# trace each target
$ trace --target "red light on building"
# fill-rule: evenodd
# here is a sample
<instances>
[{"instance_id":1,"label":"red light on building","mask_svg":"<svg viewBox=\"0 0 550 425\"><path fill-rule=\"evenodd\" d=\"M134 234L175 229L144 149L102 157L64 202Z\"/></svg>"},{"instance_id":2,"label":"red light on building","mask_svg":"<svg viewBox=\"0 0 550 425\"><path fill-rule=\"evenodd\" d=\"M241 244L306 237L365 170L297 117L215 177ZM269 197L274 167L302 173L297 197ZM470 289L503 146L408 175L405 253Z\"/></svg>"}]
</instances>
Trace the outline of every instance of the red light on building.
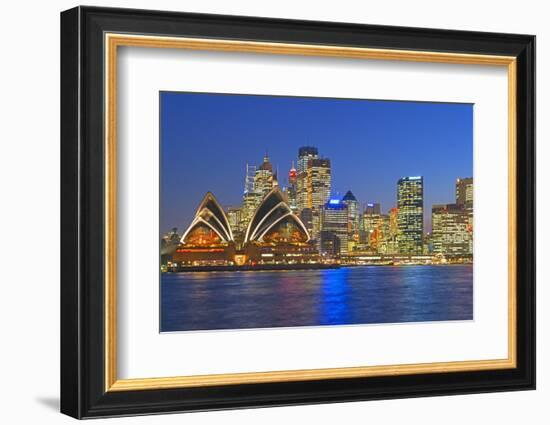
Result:
<instances>
[{"instance_id":1,"label":"red light on building","mask_svg":"<svg viewBox=\"0 0 550 425\"><path fill-rule=\"evenodd\" d=\"M290 170L288 175L289 183L293 184L294 183L296 182L297 176L297 171L294 167L294 162L293 162Z\"/></svg>"}]
</instances>

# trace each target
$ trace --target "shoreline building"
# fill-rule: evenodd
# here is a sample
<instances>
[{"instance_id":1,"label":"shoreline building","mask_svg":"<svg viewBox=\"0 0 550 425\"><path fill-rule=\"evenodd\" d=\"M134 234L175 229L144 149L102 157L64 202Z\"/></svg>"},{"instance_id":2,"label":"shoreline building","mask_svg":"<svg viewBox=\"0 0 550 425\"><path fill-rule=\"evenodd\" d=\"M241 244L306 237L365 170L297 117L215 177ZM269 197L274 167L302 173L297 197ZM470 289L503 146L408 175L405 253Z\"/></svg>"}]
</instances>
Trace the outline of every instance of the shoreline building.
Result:
<instances>
[{"instance_id":1,"label":"shoreline building","mask_svg":"<svg viewBox=\"0 0 550 425\"><path fill-rule=\"evenodd\" d=\"M433 205L432 210L432 227L431 240L432 250L434 254L440 254L446 257L467 257L472 255L472 228L470 224L470 214L464 205L454 204L445 204L441 205Z\"/></svg>"},{"instance_id":2,"label":"shoreline building","mask_svg":"<svg viewBox=\"0 0 550 425\"><path fill-rule=\"evenodd\" d=\"M170 231L165 234L161 239L160 246L160 251L161 265L166 265L171 258L176 249L179 244L180 238L176 227L173 227Z\"/></svg>"},{"instance_id":3,"label":"shoreline building","mask_svg":"<svg viewBox=\"0 0 550 425\"><path fill-rule=\"evenodd\" d=\"M306 228L300 219L291 209L283 192L276 186L265 196L262 202L255 212L246 230L244 241L244 253L246 261L254 263L283 263L287 264L308 262L317 259L318 255L313 245L310 241L310 236Z\"/></svg>"},{"instance_id":4,"label":"shoreline building","mask_svg":"<svg viewBox=\"0 0 550 425\"><path fill-rule=\"evenodd\" d=\"M172 260L177 266L218 265L290 264L295 264L318 261L318 252L310 241L309 233L297 215L292 212L281 189L276 185L263 199L247 224L243 240L237 244L227 216L212 193L208 192L200 204L193 220L181 238L180 242L173 255Z\"/></svg>"},{"instance_id":5,"label":"shoreline building","mask_svg":"<svg viewBox=\"0 0 550 425\"><path fill-rule=\"evenodd\" d=\"M468 177L466 178L457 178L456 183L456 197L455 202L459 205L463 205L468 215L468 219L470 235L470 239L469 242L470 246L469 250L472 255L473 253L473 236L474 218L473 214L474 202L474 194L473 177Z\"/></svg>"},{"instance_id":6,"label":"shoreline building","mask_svg":"<svg viewBox=\"0 0 550 425\"><path fill-rule=\"evenodd\" d=\"M362 218L362 246L366 247L367 252L385 254L392 253L388 243L390 239L390 215L381 214L379 204L367 204L367 207L364 212Z\"/></svg>"},{"instance_id":7,"label":"shoreline building","mask_svg":"<svg viewBox=\"0 0 550 425\"><path fill-rule=\"evenodd\" d=\"M398 224L398 209L399 208L395 207L390 209L388 213L389 219L389 231L387 243L387 254L397 254L399 253L397 237L399 231Z\"/></svg>"},{"instance_id":8,"label":"shoreline building","mask_svg":"<svg viewBox=\"0 0 550 425\"><path fill-rule=\"evenodd\" d=\"M184 233L181 238L180 243L174 253L172 259L176 263L187 265L224 265L232 262L236 254L235 245L232 230L224 211L211 192L207 192L200 204L193 220Z\"/></svg>"},{"instance_id":9,"label":"shoreline building","mask_svg":"<svg viewBox=\"0 0 550 425\"><path fill-rule=\"evenodd\" d=\"M474 192L473 183L473 177L468 177L466 178L457 178L455 186L455 196L456 204L466 206L464 208L473 209L473 196Z\"/></svg>"},{"instance_id":10,"label":"shoreline building","mask_svg":"<svg viewBox=\"0 0 550 425\"><path fill-rule=\"evenodd\" d=\"M423 176L415 177L404 177L398 180L397 187L397 221L398 229L397 240L399 253L404 254L423 254L423 248L424 227L423 218Z\"/></svg>"},{"instance_id":11,"label":"shoreline building","mask_svg":"<svg viewBox=\"0 0 550 425\"><path fill-rule=\"evenodd\" d=\"M321 211L320 246L321 254L330 255L336 252L335 246L338 245L338 256L348 255L348 206L340 200L336 199L332 199L326 203ZM335 236L338 240L338 244L334 241Z\"/></svg>"}]
</instances>

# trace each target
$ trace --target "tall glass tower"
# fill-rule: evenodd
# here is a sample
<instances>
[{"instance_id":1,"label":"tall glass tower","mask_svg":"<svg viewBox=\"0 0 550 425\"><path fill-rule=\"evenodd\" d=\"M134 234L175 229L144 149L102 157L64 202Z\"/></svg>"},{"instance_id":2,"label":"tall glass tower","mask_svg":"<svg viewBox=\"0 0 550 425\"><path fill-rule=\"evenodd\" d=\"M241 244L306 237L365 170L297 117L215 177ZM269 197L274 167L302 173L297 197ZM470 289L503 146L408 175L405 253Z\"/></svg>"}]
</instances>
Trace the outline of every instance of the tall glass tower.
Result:
<instances>
[{"instance_id":1,"label":"tall glass tower","mask_svg":"<svg viewBox=\"0 0 550 425\"><path fill-rule=\"evenodd\" d=\"M318 158L318 148L310 146L307 146L299 148L296 183L296 198L297 210L300 211L305 208L312 208L310 202L310 198L308 198L308 175L307 171L310 160Z\"/></svg>"},{"instance_id":2,"label":"tall glass tower","mask_svg":"<svg viewBox=\"0 0 550 425\"><path fill-rule=\"evenodd\" d=\"M342 202L347 205L348 213L348 228L349 242L358 242L359 238L359 205L357 200L353 193L349 189L342 199Z\"/></svg>"},{"instance_id":3,"label":"tall glass tower","mask_svg":"<svg viewBox=\"0 0 550 425\"><path fill-rule=\"evenodd\" d=\"M398 232L397 239L399 252L403 254L423 254L423 177L419 176L417 177L405 177L398 180L397 187L397 205L398 211L397 218Z\"/></svg>"}]
</instances>

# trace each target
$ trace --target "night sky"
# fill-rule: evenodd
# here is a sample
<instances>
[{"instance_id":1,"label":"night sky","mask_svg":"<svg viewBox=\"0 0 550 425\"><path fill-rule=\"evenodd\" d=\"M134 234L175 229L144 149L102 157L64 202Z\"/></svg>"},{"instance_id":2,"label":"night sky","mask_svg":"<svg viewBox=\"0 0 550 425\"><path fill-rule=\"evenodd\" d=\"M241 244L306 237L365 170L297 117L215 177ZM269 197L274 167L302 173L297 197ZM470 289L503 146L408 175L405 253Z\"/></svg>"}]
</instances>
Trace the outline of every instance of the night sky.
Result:
<instances>
[{"instance_id":1,"label":"night sky","mask_svg":"<svg viewBox=\"0 0 550 425\"><path fill-rule=\"evenodd\" d=\"M406 176L424 176L424 203L425 231L430 229L431 204L454 202L455 178L473 175L473 104L462 104L342 99L160 92L161 172L160 235L176 226L181 234L190 223L201 199L210 190L224 207L241 205L245 174L245 164L259 165L267 151L274 168L279 170L279 185L285 186L292 159L296 164L299 146L317 146L320 156L331 159L332 173L332 196L341 198L350 189L360 203L379 202L384 213L396 204L396 187L398 178Z\"/></svg>"}]
</instances>

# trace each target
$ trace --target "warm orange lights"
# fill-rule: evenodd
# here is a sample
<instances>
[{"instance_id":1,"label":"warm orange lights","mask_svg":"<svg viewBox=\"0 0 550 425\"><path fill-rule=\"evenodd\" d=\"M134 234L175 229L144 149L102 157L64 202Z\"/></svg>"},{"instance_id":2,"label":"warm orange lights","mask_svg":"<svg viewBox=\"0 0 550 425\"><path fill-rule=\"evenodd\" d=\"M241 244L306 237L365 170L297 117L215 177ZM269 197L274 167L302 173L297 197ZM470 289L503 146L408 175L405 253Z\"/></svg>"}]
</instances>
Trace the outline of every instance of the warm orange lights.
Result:
<instances>
[{"instance_id":1,"label":"warm orange lights","mask_svg":"<svg viewBox=\"0 0 550 425\"><path fill-rule=\"evenodd\" d=\"M224 249L217 248L207 249L202 248L187 249L183 249L181 248L176 250L177 253L193 253L218 252L224 252Z\"/></svg>"},{"instance_id":2,"label":"warm orange lights","mask_svg":"<svg viewBox=\"0 0 550 425\"><path fill-rule=\"evenodd\" d=\"M247 260L247 256L245 255L240 254L234 256L234 261L236 265L241 266L246 264Z\"/></svg>"}]
</instances>

